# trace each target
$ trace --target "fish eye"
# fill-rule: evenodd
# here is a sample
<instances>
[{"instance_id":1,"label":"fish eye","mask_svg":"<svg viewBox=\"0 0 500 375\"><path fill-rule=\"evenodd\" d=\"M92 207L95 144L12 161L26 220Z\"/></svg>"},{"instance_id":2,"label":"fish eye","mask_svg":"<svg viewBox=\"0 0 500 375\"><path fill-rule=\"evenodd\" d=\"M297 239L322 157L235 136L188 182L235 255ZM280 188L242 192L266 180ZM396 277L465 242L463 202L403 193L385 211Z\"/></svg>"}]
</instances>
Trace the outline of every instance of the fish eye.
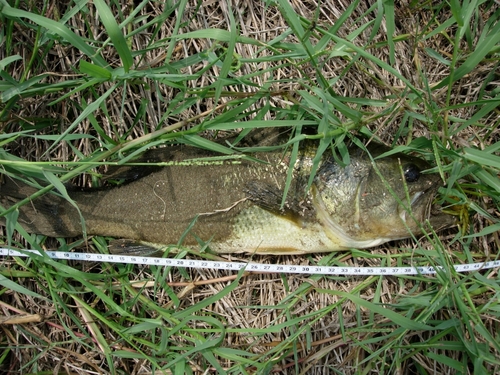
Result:
<instances>
[{"instance_id":1,"label":"fish eye","mask_svg":"<svg viewBox=\"0 0 500 375\"><path fill-rule=\"evenodd\" d=\"M406 182L410 183L415 182L419 179L420 175L420 171L418 167L414 164L408 164L404 166L404 177L406 181Z\"/></svg>"}]
</instances>

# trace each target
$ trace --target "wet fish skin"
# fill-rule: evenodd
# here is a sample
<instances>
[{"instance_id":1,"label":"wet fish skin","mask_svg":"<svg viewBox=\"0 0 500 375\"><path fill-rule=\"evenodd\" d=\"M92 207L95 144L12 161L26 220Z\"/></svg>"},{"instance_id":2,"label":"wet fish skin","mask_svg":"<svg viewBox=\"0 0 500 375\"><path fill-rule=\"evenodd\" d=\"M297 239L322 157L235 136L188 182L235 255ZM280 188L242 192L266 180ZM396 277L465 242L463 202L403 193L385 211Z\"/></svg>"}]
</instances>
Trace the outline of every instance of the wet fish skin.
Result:
<instances>
[{"instance_id":1,"label":"wet fish skin","mask_svg":"<svg viewBox=\"0 0 500 375\"><path fill-rule=\"evenodd\" d=\"M443 214L431 215L432 200L440 183L439 176L419 173L430 166L422 160L399 154L377 160L375 169L367 154L358 149L350 152L351 163L345 168L340 167L331 156L325 155L315 176L311 189L307 190L314 152L304 147L294 167L294 174L285 205L281 206L289 160L288 155L277 152L257 155L265 164L244 160L185 166L187 160L214 155L205 151L188 147L165 148L163 159L171 164L123 186L94 191L76 191L69 193L82 212L87 234L109 236L161 244L176 244L193 222L192 230L185 236L182 246L196 246L207 240L212 251L222 253L242 252L276 254L295 254L341 250L353 247L368 248L389 241L408 237L421 232L421 224L428 219L435 230L453 225L453 217ZM78 211L66 200L53 194L48 194L20 208L19 221L27 231L54 237L74 237L82 234L82 225ZM36 190L20 182L8 179L0 188L1 205L7 207L32 194ZM377 145L367 148L374 158L388 150L384 147ZM403 208L404 204L411 209L411 214Z\"/></svg>"}]
</instances>

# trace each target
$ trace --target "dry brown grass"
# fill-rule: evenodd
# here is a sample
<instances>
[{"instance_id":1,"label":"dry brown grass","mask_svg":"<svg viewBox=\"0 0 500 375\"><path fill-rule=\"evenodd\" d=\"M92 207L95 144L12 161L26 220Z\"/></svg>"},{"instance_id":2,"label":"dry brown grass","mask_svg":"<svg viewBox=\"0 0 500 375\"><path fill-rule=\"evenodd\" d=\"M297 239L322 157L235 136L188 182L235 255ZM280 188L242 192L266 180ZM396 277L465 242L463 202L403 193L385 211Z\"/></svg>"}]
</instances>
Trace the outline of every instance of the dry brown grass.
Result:
<instances>
[{"instance_id":1,"label":"dry brown grass","mask_svg":"<svg viewBox=\"0 0 500 375\"><path fill-rule=\"evenodd\" d=\"M487 341L478 322L498 341L498 275L496 269L479 277L448 274L432 277L328 277L247 273L235 285L232 272L193 269L183 270L71 263L71 267L90 275L87 280L55 265L5 258L0 263L0 318L25 316L26 322L0 322L1 371L8 373L116 373L143 374L156 373L179 353L203 343L198 334L221 349L212 353L230 373L338 374L446 374L500 371L498 345ZM491 54L462 79L436 90L429 90L450 74L449 67L432 57L429 48L451 61L456 49L464 52L461 62L473 51L482 29L498 8L493 2L483 4L471 20L475 34L455 40L456 24L428 38L429 33L450 18L450 9L439 2L418 5L405 1L395 4L394 68L422 94L417 99L404 81L362 56L329 56L339 46L330 41L313 63L287 54L286 47L270 42L284 35L290 24L277 7L259 1L237 0L230 3L239 34L258 40L261 44L236 43L235 49L243 64L230 78L242 77L242 83L225 86L219 94L204 89L219 83L221 67L214 65L198 76L208 65L206 59L181 70L198 78L186 81L186 88L147 76L131 80L108 97L102 107L77 125L71 134L89 134L95 137L61 142L47 153L54 140L23 136L8 144L9 152L31 161L77 161L94 153L105 140L103 133L118 143L136 138L219 107L193 125L219 116L238 98L251 97L268 84L268 94L249 108L270 107L262 119L275 119L286 111L320 117L320 113L306 106L301 90L312 94L322 86L320 71L338 97L381 100L374 105L349 101L344 103L364 116L351 130L373 135L390 145L405 144L420 136L441 141L444 150L470 146L481 149L499 142L498 109L485 114L474 124L456 132L461 120L466 121L477 113L478 105L462 105L484 99L499 86L498 54ZM202 38L167 40L175 31L175 22L180 21L180 34L212 28L230 30L229 4L225 1L188 1L185 9L171 13L163 22L140 28L163 14L169 4L151 2L141 11L133 28L139 31L130 38L131 49L142 53L133 60L139 70L146 70L212 50L216 54L225 44ZM263 256L251 258L261 263L354 265L359 266L401 265L411 261L436 262L461 263L496 258L499 241L497 232L464 242L455 240L456 229L440 234L443 248L436 238L401 241L370 250L303 257ZM86 106L114 84L106 81L51 104L68 90L38 93L19 98L12 109L0 102L2 128L5 134L32 128L39 134L62 134ZM40 30L8 17L13 37L10 50L0 48L0 60L16 54L22 57L6 70L16 81L48 72L43 82L48 86L82 77L78 70L82 52L57 40L34 49ZM391 62L385 17L376 33L371 35L378 11L369 11L370 3L361 0L336 33L386 63ZM317 30L330 28L349 8L351 1L291 1L313 46L325 35ZM343 297L335 291L345 292L425 323L449 323L449 327L425 331L404 329L386 316ZM90 3L66 23L76 34L103 43L108 37L94 6ZM214 302L196 312L179 333L162 342L158 341L181 320L174 315L209 299ZM202 353L196 353L179 362L196 374L216 373L216 369ZM52 3L21 4L57 20L75 4ZM480 196L473 201L498 220L498 207L495 198ZM122 64L110 42L103 45L102 55L113 68ZM249 353L255 364L239 363L223 350L229 348ZM130 15L137 3L112 5L120 20ZM470 218L477 233L493 222L479 214ZM79 247L82 251L102 251L105 247L101 238ZM7 278L42 297L36 297L8 287ZM73 180L79 185L92 185L92 172ZM280 42L300 45L300 39L291 32ZM334 111L341 124L350 124L345 111ZM60 246L56 240L40 238L48 248ZM142 331L125 331L136 324L144 324ZM240 120L250 120L257 115L251 112ZM488 359L479 360L481 353L489 353ZM180 111L170 105L178 99ZM478 187L469 178L470 190ZM368 24L357 36L349 36ZM246 261L246 256L227 258ZM475 313L469 322L467 311Z\"/></svg>"}]
</instances>

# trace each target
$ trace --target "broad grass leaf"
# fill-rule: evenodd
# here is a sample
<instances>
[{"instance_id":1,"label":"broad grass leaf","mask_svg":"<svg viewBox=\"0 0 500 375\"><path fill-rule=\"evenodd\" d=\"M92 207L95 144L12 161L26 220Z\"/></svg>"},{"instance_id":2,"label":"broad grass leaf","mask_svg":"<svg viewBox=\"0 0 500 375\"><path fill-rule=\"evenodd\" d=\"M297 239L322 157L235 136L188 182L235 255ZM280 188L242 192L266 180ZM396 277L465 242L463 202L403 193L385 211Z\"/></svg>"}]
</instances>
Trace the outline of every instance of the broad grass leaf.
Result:
<instances>
[{"instance_id":1,"label":"broad grass leaf","mask_svg":"<svg viewBox=\"0 0 500 375\"><path fill-rule=\"evenodd\" d=\"M453 75L450 75L432 88L433 92L452 83L457 81L478 67L478 66L483 60L486 55L491 52L494 47L500 42L500 21L493 28L489 34L482 39L480 41L476 46L475 50L470 53L469 57L455 70Z\"/></svg>"},{"instance_id":2,"label":"broad grass leaf","mask_svg":"<svg viewBox=\"0 0 500 375\"><path fill-rule=\"evenodd\" d=\"M81 60L79 66L80 64L80 70L82 73L98 79L106 80L110 80L112 77L112 73L107 69L91 63L84 61L86 60Z\"/></svg>"},{"instance_id":3,"label":"broad grass leaf","mask_svg":"<svg viewBox=\"0 0 500 375\"><path fill-rule=\"evenodd\" d=\"M73 32L71 30L61 23L43 16L12 7L6 3L4 3L2 9L2 15L11 18L26 18L47 29L56 34L62 38L89 57L97 65L104 67L109 64L99 55L95 49L87 44L84 39Z\"/></svg>"},{"instance_id":4,"label":"broad grass leaf","mask_svg":"<svg viewBox=\"0 0 500 375\"><path fill-rule=\"evenodd\" d=\"M30 88L38 83L44 79L49 75L43 74L38 76L31 78L21 83L11 86L3 91L0 97L0 102L4 103L16 96L22 96L28 88Z\"/></svg>"},{"instance_id":5,"label":"broad grass leaf","mask_svg":"<svg viewBox=\"0 0 500 375\"><path fill-rule=\"evenodd\" d=\"M113 85L102 95L97 98L97 99L87 106L73 122L55 141L48 149L45 153L46 154L52 150L58 143L65 139L66 136L73 131L76 126L84 119L89 116L89 114L97 110L100 106L116 89L117 85Z\"/></svg>"},{"instance_id":6,"label":"broad grass leaf","mask_svg":"<svg viewBox=\"0 0 500 375\"><path fill-rule=\"evenodd\" d=\"M230 31L219 29L202 29L177 35L170 38L177 39L212 39L224 42L228 42L234 37ZM248 37L238 36L236 40L240 43L252 44L261 46L263 44L259 41Z\"/></svg>"},{"instance_id":7,"label":"broad grass leaf","mask_svg":"<svg viewBox=\"0 0 500 375\"><path fill-rule=\"evenodd\" d=\"M132 53L117 23L111 10L106 3L102 0L94 0L93 2L97 9L98 13L105 28L122 62L125 73L128 73L133 63Z\"/></svg>"},{"instance_id":8,"label":"broad grass leaf","mask_svg":"<svg viewBox=\"0 0 500 375\"><path fill-rule=\"evenodd\" d=\"M23 294L44 300L48 300L47 298L18 284L4 276L0 274L0 285L7 289L17 293Z\"/></svg>"},{"instance_id":9,"label":"broad grass leaf","mask_svg":"<svg viewBox=\"0 0 500 375\"><path fill-rule=\"evenodd\" d=\"M500 156L494 155L484 151L472 148L466 148L462 151L464 151L464 158L477 163L483 166L496 168L496 169L500 170Z\"/></svg>"},{"instance_id":10,"label":"broad grass leaf","mask_svg":"<svg viewBox=\"0 0 500 375\"><path fill-rule=\"evenodd\" d=\"M363 299L359 297L352 294L340 291L326 291L332 294L336 294L351 300L351 301L360 306L362 306L371 311L379 314L385 317L396 324L405 329L412 330L432 330L436 328L428 325L408 318L394 311L387 308Z\"/></svg>"},{"instance_id":11,"label":"broad grass leaf","mask_svg":"<svg viewBox=\"0 0 500 375\"><path fill-rule=\"evenodd\" d=\"M0 70L5 70L5 68L11 63L20 60L22 60L22 57L19 55L12 55L0 60Z\"/></svg>"}]
</instances>

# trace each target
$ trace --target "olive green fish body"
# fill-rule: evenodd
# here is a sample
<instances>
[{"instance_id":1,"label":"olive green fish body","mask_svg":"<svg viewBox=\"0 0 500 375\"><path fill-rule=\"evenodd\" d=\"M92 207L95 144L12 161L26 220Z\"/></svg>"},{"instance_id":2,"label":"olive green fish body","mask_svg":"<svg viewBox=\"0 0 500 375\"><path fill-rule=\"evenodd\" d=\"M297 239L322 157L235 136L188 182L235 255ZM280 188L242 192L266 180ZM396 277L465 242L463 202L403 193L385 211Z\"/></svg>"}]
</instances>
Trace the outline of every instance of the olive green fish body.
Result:
<instances>
[{"instance_id":1,"label":"olive green fish body","mask_svg":"<svg viewBox=\"0 0 500 375\"><path fill-rule=\"evenodd\" d=\"M194 246L207 242L213 251L222 253L241 252L280 254L292 254L333 251L354 247L365 248L420 232L419 224L429 218L433 224L443 227L451 224L450 218L444 215L430 216L430 206L439 182L436 175L420 175L420 171L429 167L425 162L399 154L378 160L375 169L370 158L362 151L352 151L350 164L344 168L338 165L331 156L324 156L310 188L308 182L312 166L313 153L305 149L295 163L290 187L283 205L282 201L289 165L289 154L273 153L256 155L263 163L240 159L236 160L199 161L210 154L203 151L180 147L164 149L167 165L141 178L117 187L92 191L77 191L69 192L84 218L86 234L110 236L160 244L178 244L181 238L183 246ZM66 200L54 194L48 194L20 208L19 221L28 231L56 237L71 237L81 235L83 227L78 210ZM0 187L2 206L7 207L33 193L34 189L16 181L9 180ZM374 156L387 149L371 149ZM405 181L405 173L411 175L410 181Z\"/></svg>"}]
</instances>

